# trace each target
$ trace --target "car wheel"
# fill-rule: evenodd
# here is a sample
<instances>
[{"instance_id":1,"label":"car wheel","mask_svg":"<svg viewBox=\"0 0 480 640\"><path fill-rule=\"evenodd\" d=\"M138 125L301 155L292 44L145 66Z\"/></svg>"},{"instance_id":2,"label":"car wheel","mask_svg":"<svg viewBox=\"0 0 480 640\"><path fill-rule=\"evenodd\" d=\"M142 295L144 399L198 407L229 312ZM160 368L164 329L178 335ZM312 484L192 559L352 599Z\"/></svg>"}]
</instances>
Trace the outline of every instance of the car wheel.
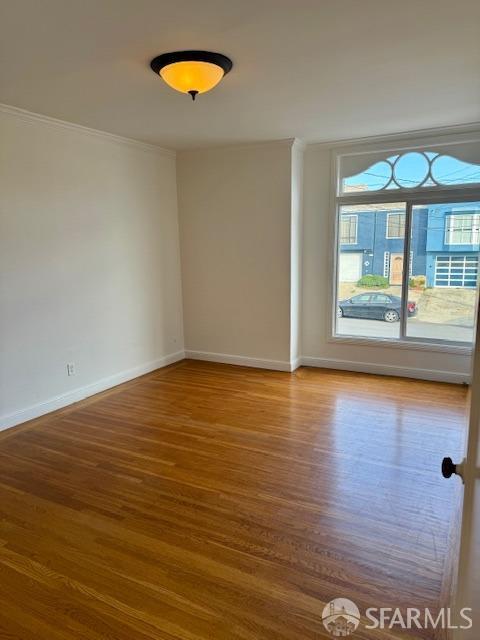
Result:
<instances>
[{"instance_id":1,"label":"car wheel","mask_svg":"<svg viewBox=\"0 0 480 640\"><path fill-rule=\"evenodd\" d=\"M337 312L337 318L342 318L343 316L343 311L341 307L338 307Z\"/></svg>"},{"instance_id":2,"label":"car wheel","mask_svg":"<svg viewBox=\"0 0 480 640\"><path fill-rule=\"evenodd\" d=\"M395 310L391 309L388 310L384 312L384 320L391 323L393 322L397 322L399 319L399 315Z\"/></svg>"}]
</instances>

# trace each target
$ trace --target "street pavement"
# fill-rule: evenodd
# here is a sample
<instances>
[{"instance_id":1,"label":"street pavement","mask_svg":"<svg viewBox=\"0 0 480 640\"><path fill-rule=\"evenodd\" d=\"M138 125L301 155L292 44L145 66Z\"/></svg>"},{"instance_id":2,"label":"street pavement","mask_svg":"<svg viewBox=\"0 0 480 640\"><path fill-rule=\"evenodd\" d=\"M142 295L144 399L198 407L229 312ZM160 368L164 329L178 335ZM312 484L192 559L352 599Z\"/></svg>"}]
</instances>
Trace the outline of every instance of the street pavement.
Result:
<instances>
[{"instance_id":1,"label":"street pavement","mask_svg":"<svg viewBox=\"0 0 480 640\"><path fill-rule=\"evenodd\" d=\"M368 319L346 318L337 318L337 335L343 335L378 338L399 338L400 330L400 322L390 323L382 321ZM473 328L454 325L445 325L420 321L416 318L409 318L407 326L407 336L411 337L437 339L471 343L473 340Z\"/></svg>"}]
</instances>

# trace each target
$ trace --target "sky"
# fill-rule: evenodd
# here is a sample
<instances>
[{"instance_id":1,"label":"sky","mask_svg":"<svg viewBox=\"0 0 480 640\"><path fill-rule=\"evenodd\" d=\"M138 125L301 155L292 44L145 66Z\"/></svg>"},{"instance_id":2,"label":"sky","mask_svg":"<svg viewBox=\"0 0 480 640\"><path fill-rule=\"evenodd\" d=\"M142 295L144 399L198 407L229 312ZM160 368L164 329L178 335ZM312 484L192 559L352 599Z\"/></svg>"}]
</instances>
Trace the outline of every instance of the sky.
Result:
<instances>
[{"instance_id":1,"label":"sky","mask_svg":"<svg viewBox=\"0 0 480 640\"><path fill-rule=\"evenodd\" d=\"M344 179L344 187L346 191L365 191L385 189L397 189L399 185L405 188L414 188L423 183L423 186L435 186L435 181L443 185L449 186L459 184L472 184L480 181L480 164L472 164L447 155L438 154L434 152L409 152L401 156L395 154L383 161L377 162L362 173ZM391 180L392 174L392 165L394 175L398 185ZM429 175L429 164L431 174Z\"/></svg>"}]
</instances>

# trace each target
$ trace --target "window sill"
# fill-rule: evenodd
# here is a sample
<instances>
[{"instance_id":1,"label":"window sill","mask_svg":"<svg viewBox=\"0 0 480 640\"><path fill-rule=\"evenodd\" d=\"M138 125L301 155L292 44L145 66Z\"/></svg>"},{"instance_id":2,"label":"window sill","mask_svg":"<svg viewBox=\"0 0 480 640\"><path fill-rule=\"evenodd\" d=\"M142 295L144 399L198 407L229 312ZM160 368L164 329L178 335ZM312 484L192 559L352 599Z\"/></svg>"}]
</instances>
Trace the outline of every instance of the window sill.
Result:
<instances>
[{"instance_id":1,"label":"window sill","mask_svg":"<svg viewBox=\"0 0 480 640\"><path fill-rule=\"evenodd\" d=\"M436 343L422 342L411 340L407 340L383 338L363 338L358 336L338 335L333 335L328 338L327 342L332 343L342 343L363 346L367 346L393 348L434 352L450 353L460 355L466 355L471 356L473 351L473 346L465 346L453 343L448 343L442 344Z\"/></svg>"}]
</instances>

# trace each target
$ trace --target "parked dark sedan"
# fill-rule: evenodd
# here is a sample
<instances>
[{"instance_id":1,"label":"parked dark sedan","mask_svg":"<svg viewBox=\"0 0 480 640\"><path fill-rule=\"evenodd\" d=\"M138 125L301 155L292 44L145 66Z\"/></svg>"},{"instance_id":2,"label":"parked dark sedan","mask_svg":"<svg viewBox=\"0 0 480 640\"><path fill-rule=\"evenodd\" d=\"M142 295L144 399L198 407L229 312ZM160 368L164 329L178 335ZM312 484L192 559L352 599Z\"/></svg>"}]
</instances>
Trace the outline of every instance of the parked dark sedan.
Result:
<instances>
[{"instance_id":1,"label":"parked dark sedan","mask_svg":"<svg viewBox=\"0 0 480 640\"><path fill-rule=\"evenodd\" d=\"M371 319L383 320L387 322L396 322L400 320L401 301L400 297L384 293L363 293L341 301L338 304L338 317L349 317ZM407 302L408 317L413 316L417 313L416 302Z\"/></svg>"}]
</instances>

